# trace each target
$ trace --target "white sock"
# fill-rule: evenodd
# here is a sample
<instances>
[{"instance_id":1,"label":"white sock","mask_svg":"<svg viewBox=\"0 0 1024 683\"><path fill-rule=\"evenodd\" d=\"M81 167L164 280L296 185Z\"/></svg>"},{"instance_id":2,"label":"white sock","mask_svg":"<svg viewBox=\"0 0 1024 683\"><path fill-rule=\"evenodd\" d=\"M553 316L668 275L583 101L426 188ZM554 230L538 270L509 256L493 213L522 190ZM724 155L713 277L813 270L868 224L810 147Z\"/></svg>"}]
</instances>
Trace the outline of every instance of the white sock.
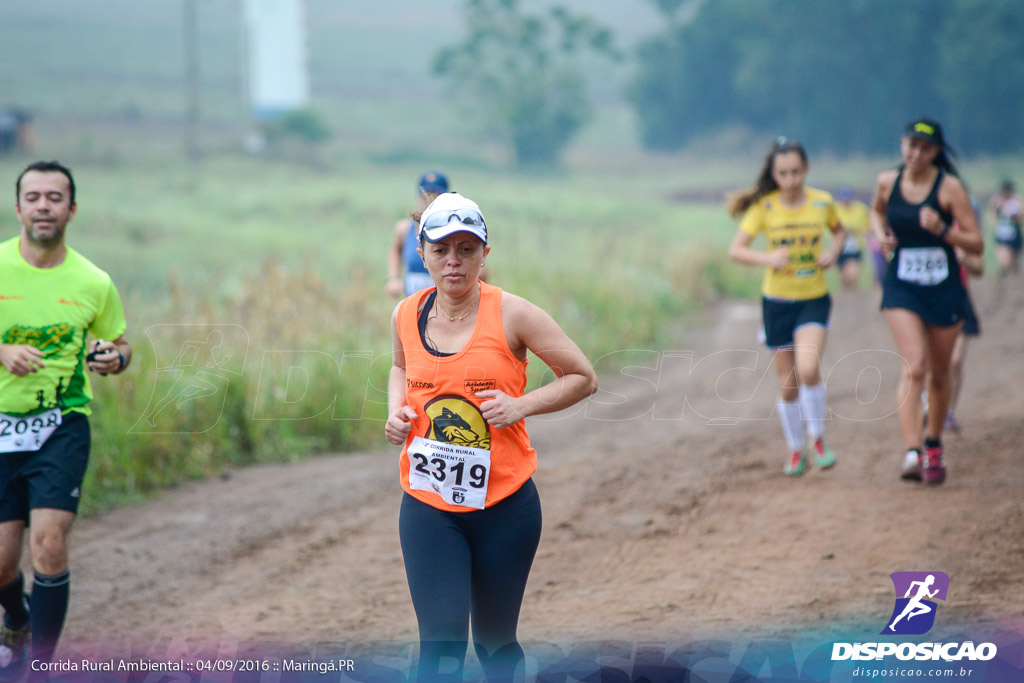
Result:
<instances>
[{"instance_id":1,"label":"white sock","mask_svg":"<svg viewBox=\"0 0 1024 683\"><path fill-rule=\"evenodd\" d=\"M800 405L797 401L789 402L780 399L777 405L777 410L780 420L785 438L790 451L794 451L803 450L805 444Z\"/></svg>"},{"instance_id":2,"label":"white sock","mask_svg":"<svg viewBox=\"0 0 1024 683\"><path fill-rule=\"evenodd\" d=\"M824 436L824 422L827 412L826 394L824 382L820 382L814 386L801 385L799 393L799 401L804 417L807 432L814 441Z\"/></svg>"}]
</instances>

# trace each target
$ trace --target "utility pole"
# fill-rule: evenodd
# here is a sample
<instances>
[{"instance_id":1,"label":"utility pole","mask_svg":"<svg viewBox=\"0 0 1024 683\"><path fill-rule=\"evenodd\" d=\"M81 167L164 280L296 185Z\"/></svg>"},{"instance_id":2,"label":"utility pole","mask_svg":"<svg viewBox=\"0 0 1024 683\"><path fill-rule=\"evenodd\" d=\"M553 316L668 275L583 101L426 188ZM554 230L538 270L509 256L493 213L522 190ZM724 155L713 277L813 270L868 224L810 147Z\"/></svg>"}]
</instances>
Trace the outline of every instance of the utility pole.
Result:
<instances>
[{"instance_id":1,"label":"utility pole","mask_svg":"<svg viewBox=\"0 0 1024 683\"><path fill-rule=\"evenodd\" d=\"M200 118L200 73L198 49L198 0L183 0L184 17L183 30L185 59L186 103L185 147L187 158L194 163L199 163L202 155L199 138Z\"/></svg>"}]
</instances>

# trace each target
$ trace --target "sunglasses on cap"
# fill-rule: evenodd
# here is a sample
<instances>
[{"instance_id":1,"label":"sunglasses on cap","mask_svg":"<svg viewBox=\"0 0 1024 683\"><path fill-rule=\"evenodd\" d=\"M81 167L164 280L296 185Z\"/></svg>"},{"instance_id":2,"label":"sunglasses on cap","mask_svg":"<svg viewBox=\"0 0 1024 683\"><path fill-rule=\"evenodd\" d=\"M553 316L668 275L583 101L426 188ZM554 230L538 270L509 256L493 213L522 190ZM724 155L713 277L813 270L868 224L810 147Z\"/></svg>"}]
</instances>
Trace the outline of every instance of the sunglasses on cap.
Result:
<instances>
[{"instance_id":1,"label":"sunglasses on cap","mask_svg":"<svg viewBox=\"0 0 1024 683\"><path fill-rule=\"evenodd\" d=\"M457 219L460 224L472 228L478 228L472 232L479 232L481 228L486 237L486 224L482 215L479 211L471 208L463 208L454 210L442 210L433 212L427 215L421 224L421 234L429 230L449 225L453 219Z\"/></svg>"},{"instance_id":2,"label":"sunglasses on cap","mask_svg":"<svg viewBox=\"0 0 1024 683\"><path fill-rule=\"evenodd\" d=\"M775 139L773 146L774 153L796 151L803 150L803 145L798 141L790 139L785 136L781 136Z\"/></svg>"}]
</instances>

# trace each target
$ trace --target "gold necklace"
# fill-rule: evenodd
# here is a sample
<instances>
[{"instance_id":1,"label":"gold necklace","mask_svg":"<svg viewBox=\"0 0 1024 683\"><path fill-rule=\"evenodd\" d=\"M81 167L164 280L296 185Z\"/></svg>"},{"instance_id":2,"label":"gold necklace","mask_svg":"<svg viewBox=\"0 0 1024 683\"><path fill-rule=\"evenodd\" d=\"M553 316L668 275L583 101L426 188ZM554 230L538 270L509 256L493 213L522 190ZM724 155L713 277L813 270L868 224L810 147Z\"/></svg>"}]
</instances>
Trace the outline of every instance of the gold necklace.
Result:
<instances>
[{"instance_id":1,"label":"gold necklace","mask_svg":"<svg viewBox=\"0 0 1024 683\"><path fill-rule=\"evenodd\" d=\"M475 311L476 306L479 302L479 296L478 298L472 307L463 314L459 316L451 316L440 307L439 301L435 298L435 305L440 313L446 317L450 322L461 321L467 317L473 312Z\"/></svg>"}]
</instances>

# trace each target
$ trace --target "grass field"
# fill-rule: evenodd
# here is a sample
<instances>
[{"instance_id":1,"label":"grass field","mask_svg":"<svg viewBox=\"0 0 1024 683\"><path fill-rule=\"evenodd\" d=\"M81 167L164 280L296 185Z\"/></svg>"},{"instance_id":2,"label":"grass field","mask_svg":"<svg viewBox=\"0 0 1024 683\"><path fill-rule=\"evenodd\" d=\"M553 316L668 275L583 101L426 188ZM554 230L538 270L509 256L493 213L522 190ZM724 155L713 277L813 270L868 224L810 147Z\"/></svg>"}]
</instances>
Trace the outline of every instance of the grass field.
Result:
<instances>
[{"instance_id":1,"label":"grass field","mask_svg":"<svg viewBox=\"0 0 1024 683\"><path fill-rule=\"evenodd\" d=\"M494 282L537 303L553 314L593 361L615 350L666 348L681 318L704 301L721 296L755 296L761 273L728 264L724 251L736 227L725 212L722 191L752 182L765 141L751 145L741 132L681 154L658 156L640 150L631 112L621 99L604 92L597 115L555 170L523 172L509 167L507 148L460 126L464 118L428 74L429 54L458 30L455 0L424 10L418 4L389 0L352 13L324 0L309 0L314 107L330 125L334 137L322 147L294 145L257 158L244 154L241 144L249 125L242 102L235 1L202 2L204 161L190 164L183 155L182 78L178 2L142 7L127 0L110 0L82 13L72 1L40 4L7 4L0 8L0 61L0 89L5 101L35 111L36 148L32 156L0 157L0 177L10 184L31 157L59 158L76 170L80 210L68 233L71 244L113 275L124 298L137 360L127 377L98 381L87 513L237 464L298 458L313 453L380 445L392 301L384 293L386 253L394 224L413 205L415 180L425 168L444 168L458 190L481 203L491 228L493 251L488 262ZM815 159L808 183L829 190L843 183L868 193L876 173L896 159ZM964 173L980 196L988 196L1003 175L1024 177L1021 160L969 160ZM616 22L632 42L658 21L651 16L624 23L622 3L604 0L586 6ZM14 211L0 212L0 235L18 234ZM185 350L196 348L211 354L188 366ZM532 381L543 371L534 363Z\"/></svg>"}]
</instances>

